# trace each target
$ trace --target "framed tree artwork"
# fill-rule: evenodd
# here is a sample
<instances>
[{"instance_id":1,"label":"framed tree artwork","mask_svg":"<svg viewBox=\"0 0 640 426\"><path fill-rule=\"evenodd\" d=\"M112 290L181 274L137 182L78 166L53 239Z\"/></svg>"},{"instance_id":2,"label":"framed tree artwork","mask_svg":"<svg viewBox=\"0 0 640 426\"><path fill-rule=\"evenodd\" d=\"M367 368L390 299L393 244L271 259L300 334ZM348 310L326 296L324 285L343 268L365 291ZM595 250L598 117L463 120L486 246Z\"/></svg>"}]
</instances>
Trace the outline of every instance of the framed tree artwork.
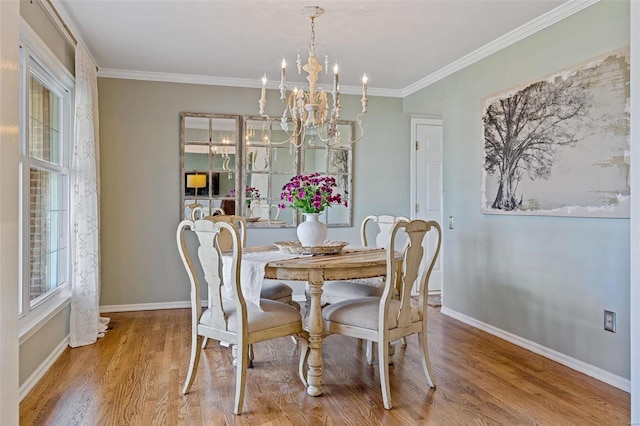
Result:
<instances>
[{"instance_id":1,"label":"framed tree artwork","mask_svg":"<svg viewBox=\"0 0 640 426\"><path fill-rule=\"evenodd\" d=\"M630 121L629 112L630 80L629 49L625 48L599 57L587 62L556 73L548 78L506 90L483 101L483 182L481 198L482 213L594 217L629 217L630 178Z\"/></svg>"}]
</instances>

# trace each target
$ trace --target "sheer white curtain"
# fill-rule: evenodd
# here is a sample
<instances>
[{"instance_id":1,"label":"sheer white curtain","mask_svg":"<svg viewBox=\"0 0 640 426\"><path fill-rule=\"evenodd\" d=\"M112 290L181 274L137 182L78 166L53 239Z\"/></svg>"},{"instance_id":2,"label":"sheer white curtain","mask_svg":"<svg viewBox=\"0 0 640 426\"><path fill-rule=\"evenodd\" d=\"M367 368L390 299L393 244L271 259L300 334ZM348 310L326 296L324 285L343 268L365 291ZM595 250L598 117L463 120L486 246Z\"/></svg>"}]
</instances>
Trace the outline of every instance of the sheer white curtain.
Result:
<instances>
[{"instance_id":1,"label":"sheer white curtain","mask_svg":"<svg viewBox=\"0 0 640 426\"><path fill-rule=\"evenodd\" d=\"M71 284L72 288L70 322L70 346L75 347L95 343L98 337L104 336L109 319L99 317L100 275L99 230L99 155L97 77L96 66L83 46L79 42L76 47L75 60L76 79L75 84L75 110L74 141L72 163L72 177L73 187L71 195L72 240L72 265Z\"/></svg>"}]
</instances>

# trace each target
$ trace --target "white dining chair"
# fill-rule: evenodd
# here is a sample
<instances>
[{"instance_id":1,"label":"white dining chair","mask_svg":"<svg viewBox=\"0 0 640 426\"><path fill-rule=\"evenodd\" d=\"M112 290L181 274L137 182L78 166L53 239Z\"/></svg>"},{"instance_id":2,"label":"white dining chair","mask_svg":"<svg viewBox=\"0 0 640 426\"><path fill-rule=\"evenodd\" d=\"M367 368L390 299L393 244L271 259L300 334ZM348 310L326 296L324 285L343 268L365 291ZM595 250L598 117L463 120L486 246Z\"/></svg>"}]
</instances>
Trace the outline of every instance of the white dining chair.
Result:
<instances>
[{"instance_id":1,"label":"white dining chair","mask_svg":"<svg viewBox=\"0 0 640 426\"><path fill-rule=\"evenodd\" d=\"M264 279L260 293L260 298L278 301L288 304L300 311L300 307L298 303L293 300L293 291L291 287L280 281ZM233 215L218 214L218 215L204 217L214 222L225 222L234 224L239 230L242 248L246 247L247 230L246 221L243 216ZM223 230L217 240L218 246L221 252L232 251L232 242L231 235ZM203 343L203 348L205 348L208 342L208 338L204 338ZM208 300L208 306L211 306L211 300ZM252 352L250 359L253 359Z\"/></svg>"},{"instance_id":2,"label":"white dining chair","mask_svg":"<svg viewBox=\"0 0 640 426\"><path fill-rule=\"evenodd\" d=\"M336 303L347 300L365 297L380 297L384 289L384 277L376 277L351 281L326 281L323 287L322 302L323 306ZM369 215L363 219L360 226L361 244L365 247L387 248L391 231L393 227L397 222L411 220L405 216L382 215ZM374 349L372 341L367 341L366 346L366 356L368 364L372 365L374 361ZM367 236L371 228L375 228L377 224L377 232L374 231L373 244L370 244L370 240ZM402 343L406 346L406 339L401 339ZM394 349L390 348L392 355Z\"/></svg>"},{"instance_id":3,"label":"white dining chair","mask_svg":"<svg viewBox=\"0 0 640 426\"><path fill-rule=\"evenodd\" d=\"M323 305L331 304L355 298L377 296L381 296L383 289L383 277L379 277L352 281L334 281L326 282L323 287L322 302ZM381 215L369 215L362 220L360 229L361 239L361 244L365 247L387 248L388 243L391 230L396 222L403 221L409 221L410 219L403 216ZM375 235L373 244L370 244L367 235L368 231L374 224L378 226L378 231Z\"/></svg>"},{"instance_id":4,"label":"white dining chair","mask_svg":"<svg viewBox=\"0 0 640 426\"><path fill-rule=\"evenodd\" d=\"M181 222L178 227L176 236L179 253L189 277L191 292L191 310L192 316L190 361L183 391L184 395L189 392L193 383L199 361L203 337L229 342L233 345L233 352L237 367L234 413L239 414L242 410L247 369L249 362L249 347L255 343L286 336L296 336L301 349L298 372L303 384L307 385L304 366L308 352L308 334L303 330L302 317L299 311L287 304L271 300L261 299L259 307L245 302L240 285L242 247L240 233L233 224L225 221L214 221L209 217L202 220L193 221L187 220ZM221 237L222 230L230 236L233 254L230 282L226 283L232 290L232 300L223 298L221 264L221 253L217 239ZM201 304L201 286L194 259L190 256L185 239L185 230L191 230L196 234L199 245L197 259L201 266L209 294L209 307L203 311Z\"/></svg>"},{"instance_id":5,"label":"white dining chair","mask_svg":"<svg viewBox=\"0 0 640 426\"><path fill-rule=\"evenodd\" d=\"M250 211L252 217L257 217L266 220L278 221L281 210L277 204L263 204L259 202L255 202L248 210Z\"/></svg>"},{"instance_id":6,"label":"white dining chair","mask_svg":"<svg viewBox=\"0 0 640 426\"><path fill-rule=\"evenodd\" d=\"M441 247L442 233L439 224L434 221L413 220L409 222L400 221L394 224L391 231L387 251L387 273L381 297L366 297L347 300L329 305L322 310L324 328L325 334L340 334L370 341L377 342L380 380L384 406L387 410L392 408L390 394L388 358L389 354L389 343L412 334L418 334L423 369L430 387L435 388L436 384L431 369L428 353L427 322L427 300L428 282ZM404 249L401 267L394 259L396 247L394 241L398 231L406 231L408 240ZM427 253L427 268L420 274L420 266L425 254L423 244L430 232L437 232L436 249ZM413 306L411 295L415 285L417 289L417 303ZM393 298L398 283L399 297Z\"/></svg>"},{"instance_id":7,"label":"white dining chair","mask_svg":"<svg viewBox=\"0 0 640 426\"><path fill-rule=\"evenodd\" d=\"M201 219L205 216L204 211L204 207L200 204L193 204L187 206L187 213L189 213L187 216L191 218L193 221ZM214 207L212 210L211 215L215 216L216 215L224 215L225 213L223 209L219 207Z\"/></svg>"}]
</instances>

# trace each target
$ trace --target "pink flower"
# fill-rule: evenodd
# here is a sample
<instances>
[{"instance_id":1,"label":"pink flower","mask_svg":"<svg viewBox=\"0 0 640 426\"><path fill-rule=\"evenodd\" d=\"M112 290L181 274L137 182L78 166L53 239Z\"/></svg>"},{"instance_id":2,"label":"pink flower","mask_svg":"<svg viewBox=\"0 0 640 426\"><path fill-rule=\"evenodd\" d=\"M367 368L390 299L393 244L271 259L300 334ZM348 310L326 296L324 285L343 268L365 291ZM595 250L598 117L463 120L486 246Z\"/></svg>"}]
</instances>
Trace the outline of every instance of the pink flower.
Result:
<instances>
[{"instance_id":1,"label":"pink flower","mask_svg":"<svg viewBox=\"0 0 640 426\"><path fill-rule=\"evenodd\" d=\"M332 204L342 204L342 196L339 194L334 194L334 188L337 188L336 179L330 176L324 176L317 172L306 175L293 176L283 187L280 199L288 201L291 207L304 213L320 213L327 207L331 207ZM282 209L286 208L285 204L281 203L278 207Z\"/></svg>"}]
</instances>

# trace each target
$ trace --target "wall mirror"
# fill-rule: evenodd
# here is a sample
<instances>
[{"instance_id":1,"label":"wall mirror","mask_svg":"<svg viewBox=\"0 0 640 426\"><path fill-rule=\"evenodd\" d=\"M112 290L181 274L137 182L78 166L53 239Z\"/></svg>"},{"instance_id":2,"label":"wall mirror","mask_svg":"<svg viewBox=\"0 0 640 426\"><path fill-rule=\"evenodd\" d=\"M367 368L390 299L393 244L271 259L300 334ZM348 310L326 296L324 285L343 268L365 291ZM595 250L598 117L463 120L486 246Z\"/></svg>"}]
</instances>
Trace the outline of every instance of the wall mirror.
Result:
<instances>
[{"instance_id":1,"label":"wall mirror","mask_svg":"<svg viewBox=\"0 0 640 426\"><path fill-rule=\"evenodd\" d=\"M282 210L277 207L281 202L280 194L284 185L295 175L317 172L335 177L338 184L337 191L347 200L347 205L336 205L324 211L324 219L328 226L352 226L352 211L350 201L352 190L352 142L354 135L354 122L340 121L338 127L341 137L341 143L328 147L323 143L306 141L298 148L287 142L289 136L281 129L279 117L266 121L261 117L244 116L243 121L244 146L243 150L245 154L243 181L246 187L245 195L254 195L253 199L246 197L244 204L244 215L252 217L249 226L296 226L300 219L296 211L290 208ZM289 129L294 127L289 123Z\"/></svg>"},{"instance_id":2,"label":"wall mirror","mask_svg":"<svg viewBox=\"0 0 640 426\"><path fill-rule=\"evenodd\" d=\"M334 177L338 185L337 192L342 196L347 205L334 205L324 211L325 219L328 226L352 226L352 207L351 203L352 191L352 144L355 129L353 121L339 121L337 126L342 141L335 145L327 147L323 142L312 144L305 142L302 147L301 166L301 173L310 173L315 172Z\"/></svg>"},{"instance_id":3,"label":"wall mirror","mask_svg":"<svg viewBox=\"0 0 640 426\"><path fill-rule=\"evenodd\" d=\"M181 143L180 159L181 163L181 195L180 199L181 217L190 218L193 207L201 206L204 215L212 215L217 208L224 210L228 214L240 214L238 206L239 171L242 167L242 145L239 141L241 125L241 116L203 113L181 113L181 131L180 135Z\"/></svg>"},{"instance_id":4,"label":"wall mirror","mask_svg":"<svg viewBox=\"0 0 640 426\"><path fill-rule=\"evenodd\" d=\"M267 121L260 117L244 117L243 124L245 163L243 180L245 187L244 215L249 218L248 226L273 226L280 227L297 225L298 221L296 213L293 209L279 209L281 188L299 171L299 150L289 143L278 143L287 140L288 136L282 131L278 120Z\"/></svg>"},{"instance_id":5,"label":"wall mirror","mask_svg":"<svg viewBox=\"0 0 640 426\"><path fill-rule=\"evenodd\" d=\"M337 189L348 205L335 205L325 210L323 219L329 227L352 226L352 144L355 128L352 121L339 121L340 143L328 147L322 142L305 141L298 148L287 142L288 136L281 128L279 117L266 121L264 117L182 112L181 116L180 137L181 189L180 204L181 218L190 218L194 207L201 207L203 215L210 215L220 210L226 213L244 215L249 227L295 227L301 219L300 215L291 208L279 209L281 191L284 185L295 175L317 172L334 177L339 185Z\"/></svg>"}]
</instances>

